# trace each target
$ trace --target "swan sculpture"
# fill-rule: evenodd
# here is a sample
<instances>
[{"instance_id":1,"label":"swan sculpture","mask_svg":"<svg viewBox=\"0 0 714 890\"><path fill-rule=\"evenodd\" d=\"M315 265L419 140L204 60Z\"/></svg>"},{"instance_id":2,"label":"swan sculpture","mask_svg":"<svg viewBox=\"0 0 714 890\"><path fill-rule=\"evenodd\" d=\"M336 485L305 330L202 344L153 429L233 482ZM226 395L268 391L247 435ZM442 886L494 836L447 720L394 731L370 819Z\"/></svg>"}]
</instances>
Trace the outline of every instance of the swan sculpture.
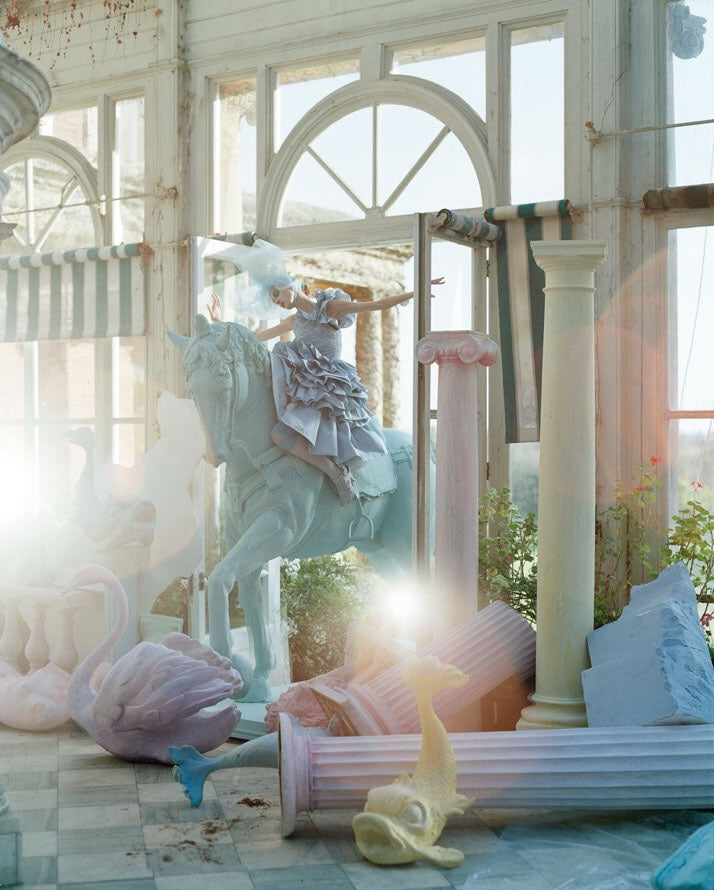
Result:
<instances>
[{"instance_id":1,"label":"swan sculpture","mask_svg":"<svg viewBox=\"0 0 714 890\"><path fill-rule=\"evenodd\" d=\"M171 763L168 746L190 744L202 752L216 748L229 737L241 715L234 701L214 711L207 708L239 693L243 684L240 675L232 669L230 661L192 638L178 633L170 634L160 643L140 642L109 668L98 690L92 686L92 676L121 636L128 622L128 604L126 594L119 580L104 565L88 564L79 569L64 592L88 585L102 583L114 600L116 617L111 633L73 670L68 689L68 701L71 717L100 745L116 757L129 761Z\"/></svg>"},{"instance_id":2,"label":"swan sculpture","mask_svg":"<svg viewBox=\"0 0 714 890\"><path fill-rule=\"evenodd\" d=\"M376 864L385 865L402 864L423 860L440 867L455 867L463 861L463 852L437 845L437 841L450 815L462 812L474 802L457 792L457 775L452 747L444 726L434 712L431 701L434 695L443 689L459 687L468 682L468 676L452 665L444 665L434 656L419 656L408 662L403 674L406 683L417 699L422 730L422 746L413 776L400 776L392 784L370 790L363 812L354 817L353 826L357 846L365 858Z\"/></svg>"},{"instance_id":3,"label":"swan sculpture","mask_svg":"<svg viewBox=\"0 0 714 890\"><path fill-rule=\"evenodd\" d=\"M70 675L63 669L50 662L43 667L26 674L3 662L0 666L0 724L16 729L34 731L44 731L56 728L69 720L70 716L67 700L67 691Z\"/></svg>"}]
</instances>

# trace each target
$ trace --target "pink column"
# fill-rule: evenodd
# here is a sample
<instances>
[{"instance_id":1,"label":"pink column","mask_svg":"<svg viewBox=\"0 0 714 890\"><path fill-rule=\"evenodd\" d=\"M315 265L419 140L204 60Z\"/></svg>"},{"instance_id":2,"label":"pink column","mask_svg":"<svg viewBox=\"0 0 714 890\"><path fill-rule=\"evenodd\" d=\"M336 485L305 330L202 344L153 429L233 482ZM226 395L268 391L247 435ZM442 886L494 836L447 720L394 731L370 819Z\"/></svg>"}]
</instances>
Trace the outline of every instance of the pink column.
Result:
<instances>
[{"instance_id":1,"label":"pink column","mask_svg":"<svg viewBox=\"0 0 714 890\"><path fill-rule=\"evenodd\" d=\"M495 363L499 355L498 347L487 335L470 331L441 331L430 333L417 343L417 360L423 364L437 363L439 370L438 395L438 422L435 505L435 582L437 590L431 617L435 636L439 635L465 619L476 611L478 560L478 470L477 425L478 420L477 369L479 364L487 366Z\"/></svg>"},{"instance_id":2,"label":"pink column","mask_svg":"<svg viewBox=\"0 0 714 890\"><path fill-rule=\"evenodd\" d=\"M475 799L474 808L619 810L680 809L710 809L714 807L714 725L703 725L525 730L520 732L455 733L450 736L457 768L457 791ZM279 759L283 836L293 833L298 813L323 809L363 809L369 789L391 783L400 774L413 774L422 743L419 734L370 737L338 737L308 735L295 729L289 715L280 714Z\"/></svg>"}]
</instances>

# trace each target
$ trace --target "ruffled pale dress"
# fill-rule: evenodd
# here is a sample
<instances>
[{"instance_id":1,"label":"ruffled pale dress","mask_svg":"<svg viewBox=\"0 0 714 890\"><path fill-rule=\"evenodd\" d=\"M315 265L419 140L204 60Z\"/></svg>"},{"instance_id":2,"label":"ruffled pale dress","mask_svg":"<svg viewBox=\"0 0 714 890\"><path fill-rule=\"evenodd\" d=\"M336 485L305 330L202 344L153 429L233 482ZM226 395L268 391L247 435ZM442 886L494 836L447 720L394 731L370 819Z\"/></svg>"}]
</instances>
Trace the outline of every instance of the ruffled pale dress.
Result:
<instances>
[{"instance_id":1,"label":"ruffled pale dress","mask_svg":"<svg viewBox=\"0 0 714 890\"><path fill-rule=\"evenodd\" d=\"M309 453L328 456L341 465L356 466L365 461L386 453L385 443L381 435L369 426L373 416L366 406L367 392L352 365L341 359L341 329L354 323L354 313L347 313L334 320L327 315L327 306L332 299L350 300L348 293L336 288L316 291L316 305L312 316L297 310L294 325L294 340L276 343L271 354L273 389L279 422L307 439Z\"/></svg>"}]
</instances>

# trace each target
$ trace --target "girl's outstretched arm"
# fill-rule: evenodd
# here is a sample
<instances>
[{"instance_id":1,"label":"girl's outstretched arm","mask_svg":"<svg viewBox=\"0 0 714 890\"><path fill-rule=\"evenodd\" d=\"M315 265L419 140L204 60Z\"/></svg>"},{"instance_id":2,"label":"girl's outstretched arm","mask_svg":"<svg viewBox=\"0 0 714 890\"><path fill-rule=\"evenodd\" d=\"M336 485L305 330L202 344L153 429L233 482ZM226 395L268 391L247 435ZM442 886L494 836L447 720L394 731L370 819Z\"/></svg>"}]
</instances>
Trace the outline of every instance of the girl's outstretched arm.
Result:
<instances>
[{"instance_id":1,"label":"girl's outstretched arm","mask_svg":"<svg viewBox=\"0 0 714 890\"><path fill-rule=\"evenodd\" d=\"M277 324L267 328L254 332L255 336L262 341L266 341L278 336L279 336L292 330L294 325L295 315L293 314L286 317Z\"/></svg>"},{"instance_id":2,"label":"girl's outstretched arm","mask_svg":"<svg viewBox=\"0 0 714 890\"><path fill-rule=\"evenodd\" d=\"M384 297L377 300L360 302L343 300L337 299L331 300L327 306L327 314L333 318L337 318L346 313L351 313L384 310L413 298L415 292L411 291ZM444 284L444 278L440 277L431 280L432 285Z\"/></svg>"}]
</instances>

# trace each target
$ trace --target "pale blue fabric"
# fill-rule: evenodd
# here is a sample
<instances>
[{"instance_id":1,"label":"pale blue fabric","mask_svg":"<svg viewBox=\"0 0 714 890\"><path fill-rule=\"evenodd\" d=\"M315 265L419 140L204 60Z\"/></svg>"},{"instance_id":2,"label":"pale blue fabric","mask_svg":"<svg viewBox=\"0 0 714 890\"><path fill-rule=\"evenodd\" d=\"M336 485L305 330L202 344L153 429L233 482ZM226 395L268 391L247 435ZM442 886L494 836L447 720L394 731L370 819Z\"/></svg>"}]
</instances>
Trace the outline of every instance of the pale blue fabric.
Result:
<instances>
[{"instance_id":1,"label":"pale blue fabric","mask_svg":"<svg viewBox=\"0 0 714 890\"><path fill-rule=\"evenodd\" d=\"M384 441L379 432L370 427L372 415L366 406L367 392L353 366L341 359L341 329L354 323L354 314L348 312L337 319L330 318L325 310L332 299L351 300L347 293L336 287L315 292L316 306L312 316L297 310L294 326L294 340L276 344L271 354L273 390L279 421L308 440L309 453L329 456L339 464L355 465L387 452Z\"/></svg>"}]
</instances>

